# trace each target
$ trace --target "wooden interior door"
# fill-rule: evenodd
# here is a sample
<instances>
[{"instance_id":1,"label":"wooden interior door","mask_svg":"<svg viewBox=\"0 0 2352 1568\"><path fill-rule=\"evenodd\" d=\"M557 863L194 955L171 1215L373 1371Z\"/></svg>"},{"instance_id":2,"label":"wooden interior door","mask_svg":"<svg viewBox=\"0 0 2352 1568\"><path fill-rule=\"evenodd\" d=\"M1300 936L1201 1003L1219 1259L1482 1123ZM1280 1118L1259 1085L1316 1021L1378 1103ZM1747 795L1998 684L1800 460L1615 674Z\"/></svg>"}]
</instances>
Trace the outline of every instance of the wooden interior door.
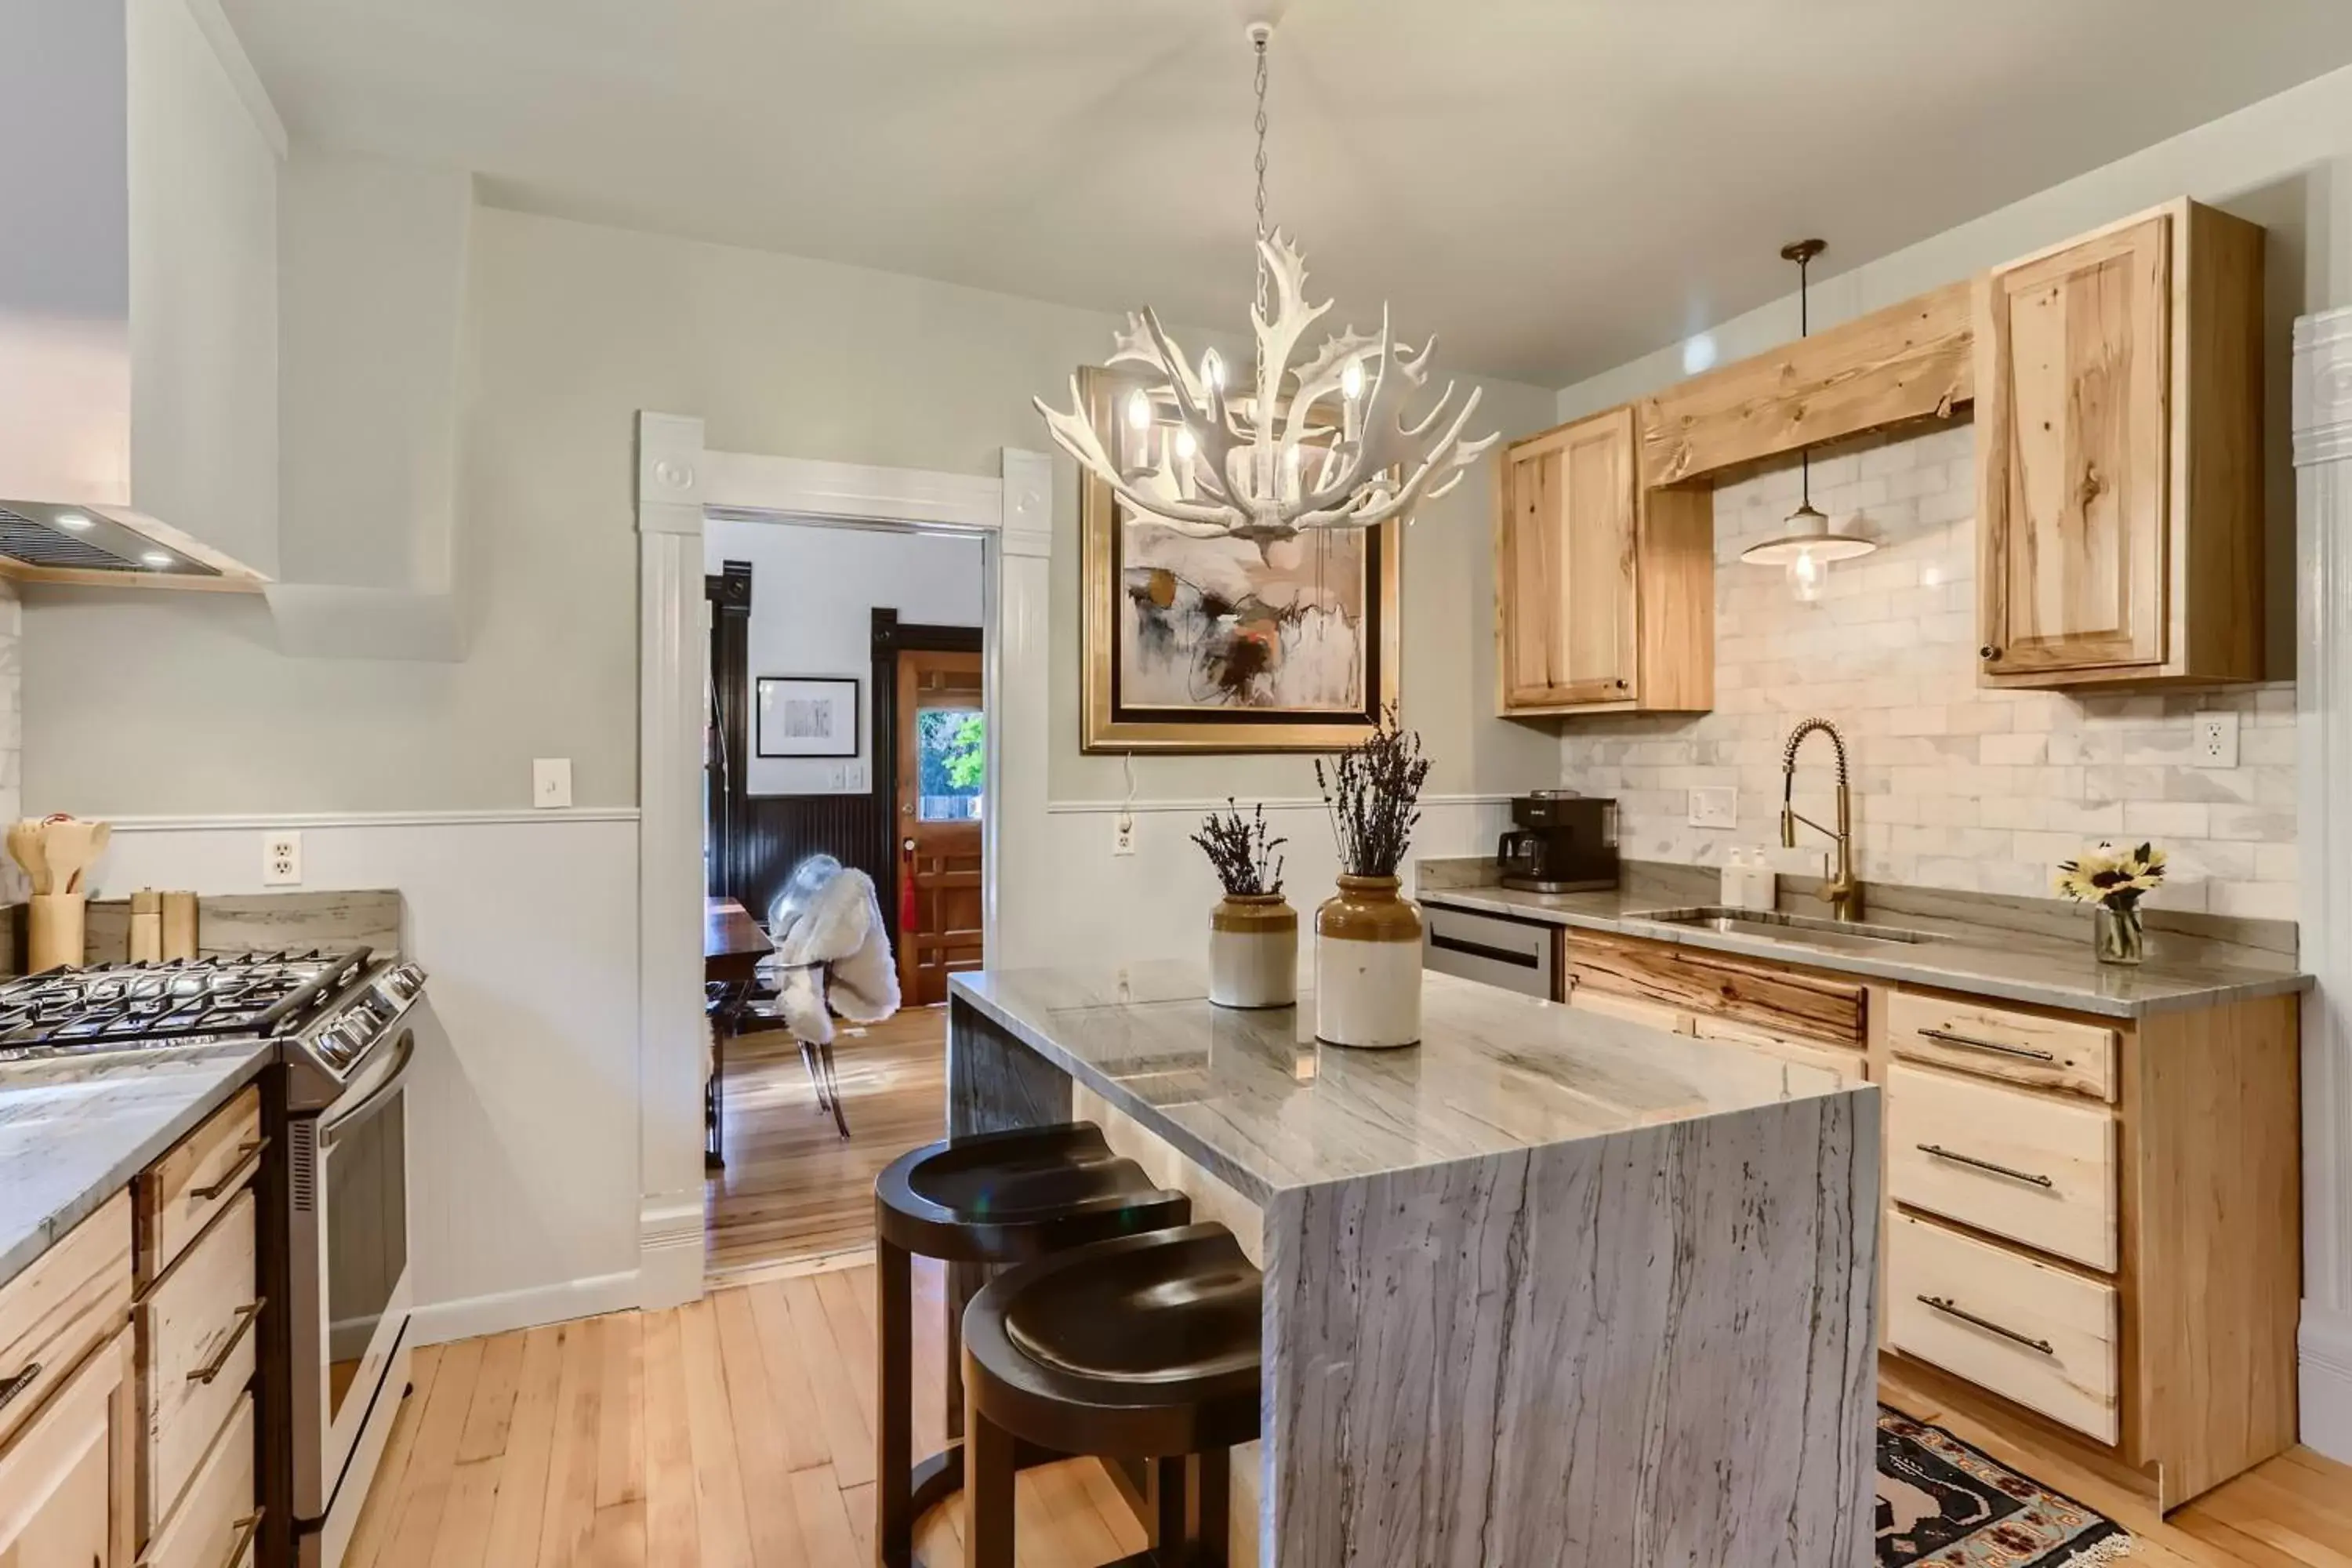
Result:
<instances>
[{"instance_id":1,"label":"wooden interior door","mask_svg":"<svg viewBox=\"0 0 2352 1568\"><path fill-rule=\"evenodd\" d=\"M2170 219L2159 216L1991 277L1980 287L1977 420L1980 496L1983 668L1993 674L2158 664L2167 657L2168 489L2170 467Z\"/></svg>"},{"instance_id":2,"label":"wooden interior door","mask_svg":"<svg viewBox=\"0 0 2352 1568\"><path fill-rule=\"evenodd\" d=\"M1496 566L1504 710L1631 701L1637 696L1638 602L1637 588L1638 504L1633 412L1628 406L1577 423L1506 454Z\"/></svg>"},{"instance_id":3,"label":"wooden interior door","mask_svg":"<svg viewBox=\"0 0 2352 1568\"><path fill-rule=\"evenodd\" d=\"M980 792L973 757L982 707L982 661L978 653L905 650L898 655L896 765L899 911L898 962L903 1003L910 1006L945 1002L950 974L980 967L983 961Z\"/></svg>"}]
</instances>

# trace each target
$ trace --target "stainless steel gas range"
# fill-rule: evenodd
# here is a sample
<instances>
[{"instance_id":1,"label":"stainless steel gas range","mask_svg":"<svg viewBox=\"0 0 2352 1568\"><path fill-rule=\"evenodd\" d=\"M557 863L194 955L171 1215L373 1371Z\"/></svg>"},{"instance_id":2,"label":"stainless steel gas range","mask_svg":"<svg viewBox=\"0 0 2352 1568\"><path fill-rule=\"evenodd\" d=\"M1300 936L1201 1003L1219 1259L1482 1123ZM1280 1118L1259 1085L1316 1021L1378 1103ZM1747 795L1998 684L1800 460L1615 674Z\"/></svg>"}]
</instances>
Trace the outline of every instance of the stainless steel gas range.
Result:
<instances>
[{"instance_id":1,"label":"stainless steel gas range","mask_svg":"<svg viewBox=\"0 0 2352 1568\"><path fill-rule=\"evenodd\" d=\"M279 1063L263 1079L268 1159L265 1164L263 1294L288 1310L263 1312L260 1386L264 1516L292 1522L265 1539L262 1563L337 1568L406 1386L412 1298L409 1263L407 1082L420 1031L432 1028L419 966L353 951L263 954L51 972L0 984L0 1057L157 1050L247 1037L276 1042Z\"/></svg>"}]
</instances>

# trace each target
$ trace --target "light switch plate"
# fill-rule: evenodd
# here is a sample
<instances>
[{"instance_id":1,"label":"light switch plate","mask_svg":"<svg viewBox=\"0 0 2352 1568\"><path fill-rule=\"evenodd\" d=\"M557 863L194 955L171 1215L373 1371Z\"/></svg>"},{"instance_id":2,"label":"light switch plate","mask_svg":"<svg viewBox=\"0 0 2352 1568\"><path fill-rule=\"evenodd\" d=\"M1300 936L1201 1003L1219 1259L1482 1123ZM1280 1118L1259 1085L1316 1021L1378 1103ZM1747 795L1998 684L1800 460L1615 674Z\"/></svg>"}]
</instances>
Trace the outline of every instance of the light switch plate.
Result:
<instances>
[{"instance_id":1,"label":"light switch plate","mask_svg":"<svg viewBox=\"0 0 2352 1568\"><path fill-rule=\"evenodd\" d=\"M265 886L298 886L302 880L301 836L299 832L282 830L266 834L261 880Z\"/></svg>"},{"instance_id":2,"label":"light switch plate","mask_svg":"<svg viewBox=\"0 0 2352 1568\"><path fill-rule=\"evenodd\" d=\"M2209 768L2233 768L2239 765L2241 716L2234 711L2203 712L2198 715L2191 757L2192 765Z\"/></svg>"},{"instance_id":3,"label":"light switch plate","mask_svg":"<svg viewBox=\"0 0 2352 1568\"><path fill-rule=\"evenodd\" d=\"M868 787L865 764L861 762L854 762L847 764L845 770L845 788L851 791L861 792Z\"/></svg>"},{"instance_id":4,"label":"light switch plate","mask_svg":"<svg viewBox=\"0 0 2352 1568\"><path fill-rule=\"evenodd\" d=\"M568 808L572 804L572 765L570 758L540 758L533 762L533 806L542 809Z\"/></svg>"},{"instance_id":5,"label":"light switch plate","mask_svg":"<svg viewBox=\"0 0 2352 1568\"><path fill-rule=\"evenodd\" d=\"M1693 787L1688 793L1687 825L1696 826L1729 829L1737 826L1737 792L1734 787Z\"/></svg>"}]
</instances>

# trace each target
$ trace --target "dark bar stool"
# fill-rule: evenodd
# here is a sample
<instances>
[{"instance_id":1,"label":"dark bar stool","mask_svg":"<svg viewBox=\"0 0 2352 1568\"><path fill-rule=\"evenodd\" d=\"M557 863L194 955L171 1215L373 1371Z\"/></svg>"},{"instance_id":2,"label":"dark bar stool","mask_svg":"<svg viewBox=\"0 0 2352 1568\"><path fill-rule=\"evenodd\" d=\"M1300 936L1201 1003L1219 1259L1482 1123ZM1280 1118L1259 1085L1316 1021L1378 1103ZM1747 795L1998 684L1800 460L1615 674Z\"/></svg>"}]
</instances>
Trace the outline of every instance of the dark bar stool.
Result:
<instances>
[{"instance_id":1,"label":"dark bar stool","mask_svg":"<svg viewBox=\"0 0 2352 1568\"><path fill-rule=\"evenodd\" d=\"M917 1149L895 1161L876 1181L879 1369L877 1421L877 1556L883 1568L910 1568L914 1521L963 1483L964 1460L958 1442L917 1466L912 1461L912 1345L911 1255L984 1266L1022 1264L1092 1243L1187 1224L1191 1201L1182 1193L1160 1189L1135 1162L1116 1155L1093 1123L1074 1123L952 1139ZM1059 1457L1033 1450L1019 1457L1022 1466Z\"/></svg>"},{"instance_id":2,"label":"dark bar stool","mask_svg":"<svg viewBox=\"0 0 2352 1568\"><path fill-rule=\"evenodd\" d=\"M982 1289L965 1312L967 1568L1014 1568L1014 1475L1023 1447L1150 1462L1151 1546L1111 1568L1219 1568L1228 1561L1230 1448L1259 1436L1262 1279L1225 1226L1202 1224L1094 1244L1014 1268Z\"/></svg>"}]
</instances>

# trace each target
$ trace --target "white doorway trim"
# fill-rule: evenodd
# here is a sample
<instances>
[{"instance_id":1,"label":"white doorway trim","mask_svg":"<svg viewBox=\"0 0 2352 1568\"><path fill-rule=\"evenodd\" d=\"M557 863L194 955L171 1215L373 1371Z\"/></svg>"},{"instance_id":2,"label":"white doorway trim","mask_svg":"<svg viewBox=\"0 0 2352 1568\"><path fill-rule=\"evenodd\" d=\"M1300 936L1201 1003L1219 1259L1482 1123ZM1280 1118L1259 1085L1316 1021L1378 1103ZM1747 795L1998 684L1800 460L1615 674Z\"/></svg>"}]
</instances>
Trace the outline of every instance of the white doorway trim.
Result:
<instances>
[{"instance_id":1,"label":"white doorway trim","mask_svg":"<svg viewBox=\"0 0 2352 1568\"><path fill-rule=\"evenodd\" d=\"M1004 447L995 478L707 450L700 419L646 412L637 417L636 512L640 543L639 1089L641 1111L640 1305L664 1307L699 1298L703 1288L702 984L703 820L701 736L708 660L702 534L705 517L742 515L937 528L982 535L987 725L982 812L983 941L992 956L1003 952L997 868L1042 838L1045 802L1052 467L1045 454Z\"/></svg>"},{"instance_id":2,"label":"white doorway trim","mask_svg":"<svg viewBox=\"0 0 2352 1568\"><path fill-rule=\"evenodd\" d=\"M2318 982L2302 1004L2303 1047L2305 1281L2299 1339L2299 1434L2307 1447L2352 1462L2352 310L2304 317L2294 324L2294 446L2297 475L2297 672L2301 963Z\"/></svg>"}]
</instances>

